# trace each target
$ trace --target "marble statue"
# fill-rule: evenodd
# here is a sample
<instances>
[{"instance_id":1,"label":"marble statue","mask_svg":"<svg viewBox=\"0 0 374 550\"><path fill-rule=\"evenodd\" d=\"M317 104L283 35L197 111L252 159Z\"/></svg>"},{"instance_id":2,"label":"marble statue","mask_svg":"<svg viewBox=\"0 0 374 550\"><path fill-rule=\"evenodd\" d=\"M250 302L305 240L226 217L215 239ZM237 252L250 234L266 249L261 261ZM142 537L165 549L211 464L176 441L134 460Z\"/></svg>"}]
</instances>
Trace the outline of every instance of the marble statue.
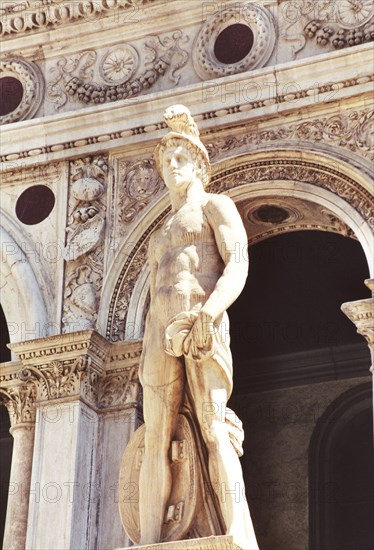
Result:
<instances>
[{"instance_id":1,"label":"marble statue","mask_svg":"<svg viewBox=\"0 0 374 550\"><path fill-rule=\"evenodd\" d=\"M180 104L165 110L165 120L171 130L157 146L154 155L157 168L169 191L172 208L162 227L152 234L149 245L150 288L151 300L145 328L143 350L139 374L143 389L145 430L139 479L139 522L140 544L144 545L173 539L164 535L164 525L168 520L176 522L180 519L170 501L173 483L184 483L172 472L170 447L175 436L180 411L187 402L196 425L195 447L204 447L200 454L206 466L204 484L209 483L219 520L213 522L211 510L206 511L206 520L196 520L197 529L193 527L193 516L206 499L200 491L195 503L189 535L231 534L235 543L245 550L258 548L245 496L243 479L239 458L241 442L241 427L228 419L226 403L232 391L232 360L229 345L227 308L237 299L245 284L248 268L246 254L247 236L239 214L232 200L228 196L206 193L205 188L209 180L210 166L207 150L200 140L198 129L188 109Z\"/></svg>"}]
</instances>

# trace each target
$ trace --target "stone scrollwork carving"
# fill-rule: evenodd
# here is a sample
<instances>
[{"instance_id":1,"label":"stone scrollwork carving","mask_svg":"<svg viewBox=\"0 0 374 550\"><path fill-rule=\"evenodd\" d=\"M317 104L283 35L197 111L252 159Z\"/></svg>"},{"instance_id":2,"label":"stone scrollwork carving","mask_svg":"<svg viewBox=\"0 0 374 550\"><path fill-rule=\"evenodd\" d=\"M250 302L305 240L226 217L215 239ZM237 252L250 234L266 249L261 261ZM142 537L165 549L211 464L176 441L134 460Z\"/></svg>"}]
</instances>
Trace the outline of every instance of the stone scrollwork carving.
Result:
<instances>
[{"instance_id":1,"label":"stone scrollwork carving","mask_svg":"<svg viewBox=\"0 0 374 550\"><path fill-rule=\"evenodd\" d=\"M145 159L136 162L122 161L119 168L121 187L119 199L119 221L122 227L133 220L138 212L145 207L164 185L155 168L153 160L149 159Z\"/></svg>"},{"instance_id":2,"label":"stone scrollwork carving","mask_svg":"<svg viewBox=\"0 0 374 550\"><path fill-rule=\"evenodd\" d=\"M72 162L71 166L70 193L67 232L67 240L64 255L66 261L65 284L65 297L63 317L64 331L69 332L84 329L94 328L96 320L99 298L102 281L103 249L103 238L105 229L106 211L106 190L108 166L106 158L100 156L95 158L89 157Z\"/></svg>"},{"instance_id":3,"label":"stone scrollwork carving","mask_svg":"<svg viewBox=\"0 0 374 550\"><path fill-rule=\"evenodd\" d=\"M53 76L48 85L48 98L60 108L66 103L69 96L76 100L87 104L92 103L97 104L111 102L136 96L153 85L157 80L168 71L169 77L176 85L179 81L180 71L188 60L188 54L181 46L189 40L181 31L177 30L170 35L159 37L151 37L145 44L145 48L148 53L143 72L132 78L138 68L138 54L132 46L126 45L109 50L102 58L99 67L99 72L103 80L102 84L93 82L93 78L97 54L92 50L85 51L68 58L62 58L52 70Z\"/></svg>"},{"instance_id":4,"label":"stone scrollwork carving","mask_svg":"<svg viewBox=\"0 0 374 550\"><path fill-rule=\"evenodd\" d=\"M251 2L247 2L234 5L223 10L219 9L216 14L203 25L196 39L193 52L193 61L196 72L203 79L215 78L245 71L264 66L269 59L274 48L276 32L272 16L268 10ZM248 27L253 38L253 44L246 55L238 61L233 63L222 63L215 54L215 45L220 33L232 25L242 25Z\"/></svg>"},{"instance_id":5,"label":"stone scrollwork carving","mask_svg":"<svg viewBox=\"0 0 374 550\"><path fill-rule=\"evenodd\" d=\"M12 86L18 82L20 87L20 98L19 103L14 105L14 109L0 116L0 124L4 124L32 118L40 107L44 93L44 81L42 73L34 63L18 58L0 59L0 77L4 83L6 78L9 86L9 90L6 89L6 83L2 87L2 102L5 102L7 94L12 94Z\"/></svg>"},{"instance_id":6,"label":"stone scrollwork carving","mask_svg":"<svg viewBox=\"0 0 374 550\"><path fill-rule=\"evenodd\" d=\"M374 138L372 127L374 116L372 109L366 109L362 111L353 111L322 118L308 120L301 123L278 127L274 129L247 132L241 136L234 136L218 139L208 144L207 148L212 159L217 159L221 153L237 150L246 145L257 145L268 142L280 140L291 140L317 143L321 142L339 146L369 158L373 159L373 150Z\"/></svg>"},{"instance_id":7,"label":"stone scrollwork carving","mask_svg":"<svg viewBox=\"0 0 374 550\"><path fill-rule=\"evenodd\" d=\"M95 331L79 331L72 334L63 334L51 337L11 344L11 348L20 358L22 365L13 367L12 378L10 382L0 382L1 386L0 392L4 389L9 392L8 388L18 383L24 392L26 397L31 396L37 402L44 402L75 397L80 397L95 407L97 402L98 385L105 372L105 364L108 358L110 344Z\"/></svg>"}]
</instances>

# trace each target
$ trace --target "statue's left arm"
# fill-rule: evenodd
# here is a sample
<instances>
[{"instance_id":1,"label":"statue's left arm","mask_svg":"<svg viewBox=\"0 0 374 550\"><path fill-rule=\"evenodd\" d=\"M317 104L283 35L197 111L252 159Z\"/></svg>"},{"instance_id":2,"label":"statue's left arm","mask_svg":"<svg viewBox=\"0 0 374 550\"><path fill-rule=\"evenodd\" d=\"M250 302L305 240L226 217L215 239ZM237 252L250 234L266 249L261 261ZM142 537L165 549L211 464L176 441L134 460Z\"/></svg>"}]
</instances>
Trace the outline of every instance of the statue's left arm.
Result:
<instances>
[{"instance_id":1,"label":"statue's left arm","mask_svg":"<svg viewBox=\"0 0 374 550\"><path fill-rule=\"evenodd\" d=\"M239 296L245 284L248 272L247 235L240 216L233 201L228 196L212 195L205 208L208 221L214 232L217 249L211 253L220 254L225 266L222 275L218 280L214 289L201 309L185 343L186 349L191 349L195 357L199 357L199 351L209 345L213 331L213 324ZM205 252L209 253L209 249Z\"/></svg>"},{"instance_id":2,"label":"statue's left arm","mask_svg":"<svg viewBox=\"0 0 374 550\"><path fill-rule=\"evenodd\" d=\"M220 255L225 265L224 270L215 287L202 309L204 313L208 315L214 320L220 317L225 310L238 298L244 287L248 272L248 259L247 248L248 242L245 229L239 213L233 201L228 197L224 195L212 195L205 208L208 221L214 232L217 248Z\"/></svg>"}]
</instances>

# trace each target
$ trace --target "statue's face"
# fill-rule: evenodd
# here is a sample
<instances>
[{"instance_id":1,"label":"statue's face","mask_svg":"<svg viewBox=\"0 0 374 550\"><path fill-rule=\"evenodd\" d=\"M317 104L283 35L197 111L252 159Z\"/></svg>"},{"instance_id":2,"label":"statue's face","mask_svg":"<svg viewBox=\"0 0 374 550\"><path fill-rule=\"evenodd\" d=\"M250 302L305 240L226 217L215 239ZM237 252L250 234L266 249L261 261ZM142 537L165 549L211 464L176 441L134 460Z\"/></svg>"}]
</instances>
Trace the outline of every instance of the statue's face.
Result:
<instances>
[{"instance_id":1,"label":"statue's face","mask_svg":"<svg viewBox=\"0 0 374 550\"><path fill-rule=\"evenodd\" d=\"M171 190L182 190L189 186L196 176L196 164L187 148L182 145L170 146L165 149L162 160L162 173L166 186Z\"/></svg>"}]
</instances>

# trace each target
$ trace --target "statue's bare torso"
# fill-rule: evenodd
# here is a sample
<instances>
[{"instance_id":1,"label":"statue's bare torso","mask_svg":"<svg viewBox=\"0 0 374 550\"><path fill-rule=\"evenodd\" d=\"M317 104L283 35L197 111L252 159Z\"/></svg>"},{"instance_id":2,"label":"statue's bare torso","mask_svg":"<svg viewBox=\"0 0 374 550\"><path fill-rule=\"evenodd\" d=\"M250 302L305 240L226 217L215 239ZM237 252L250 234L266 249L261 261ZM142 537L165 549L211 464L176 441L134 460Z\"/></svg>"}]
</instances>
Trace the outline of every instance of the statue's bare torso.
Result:
<instances>
[{"instance_id":1,"label":"statue's bare torso","mask_svg":"<svg viewBox=\"0 0 374 550\"><path fill-rule=\"evenodd\" d=\"M176 212L170 215L161 229L157 231L150 243L151 268L154 279L154 295L151 305L151 314L161 322L164 327L178 314L184 311L200 310L213 290L224 269L224 264L217 248L214 231L209 222L209 203L210 195L206 193L205 200L188 203Z\"/></svg>"}]
</instances>

